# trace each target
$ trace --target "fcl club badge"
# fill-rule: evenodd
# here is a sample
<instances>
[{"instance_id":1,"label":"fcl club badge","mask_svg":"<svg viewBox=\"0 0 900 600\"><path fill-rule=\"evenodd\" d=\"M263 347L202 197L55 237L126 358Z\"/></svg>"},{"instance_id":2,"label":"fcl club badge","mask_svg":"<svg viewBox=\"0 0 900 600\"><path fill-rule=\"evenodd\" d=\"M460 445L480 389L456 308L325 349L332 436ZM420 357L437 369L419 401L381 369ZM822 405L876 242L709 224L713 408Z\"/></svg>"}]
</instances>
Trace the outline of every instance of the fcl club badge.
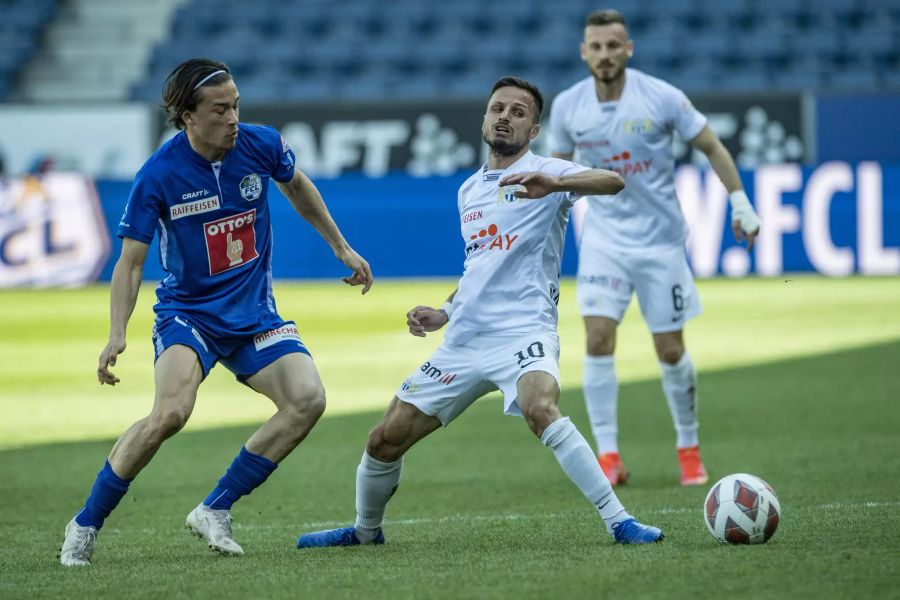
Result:
<instances>
[{"instance_id":1,"label":"fcl club badge","mask_svg":"<svg viewBox=\"0 0 900 600\"><path fill-rule=\"evenodd\" d=\"M241 196L248 201L254 201L260 197L262 190L262 182L260 177L256 173L245 176L242 180L239 185Z\"/></svg>"},{"instance_id":2,"label":"fcl club badge","mask_svg":"<svg viewBox=\"0 0 900 600\"><path fill-rule=\"evenodd\" d=\"M525 186L518 184L511 185L498 187L498 203L505 204L511 204L525 199L515 196L516 191L524 191L526 190Z\"/></svg>"}]
</instances>

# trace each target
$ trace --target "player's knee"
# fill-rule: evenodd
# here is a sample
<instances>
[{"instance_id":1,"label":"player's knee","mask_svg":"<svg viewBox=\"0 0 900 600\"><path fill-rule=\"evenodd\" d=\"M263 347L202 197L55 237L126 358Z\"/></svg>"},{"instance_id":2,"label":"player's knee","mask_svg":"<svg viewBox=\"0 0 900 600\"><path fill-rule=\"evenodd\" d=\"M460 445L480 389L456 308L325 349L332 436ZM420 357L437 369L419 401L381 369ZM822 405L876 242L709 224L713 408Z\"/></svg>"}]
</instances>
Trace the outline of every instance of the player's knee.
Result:
<instances>
[{"instance_id":1,"label":"player's knee","mask_svg":"<svg viewBox=\"0 0 900 600\"><path fill-rule=\"evenodd\" d=\"M556 403L549 398L541 398L541 399L530 402L521 407L525 419L530 429L539 435L551 423L559 418L560 414Z\"/></svg>"},{"instance_id":2,"label":"player's knee","mask_svg":"<svg viewBox=\"0 0 900 600\"><path fill-rule=\"evenodd\" d=\"M298 427L308 426L317 422L324 412L326 405L325 390L320 386L313 388L309 388L298 392L296 397L283 410L288 416L290 421Z\"/></svg>"},{"instance_id":3,"label":"player's knee","mask_svg":"<svg viewBox=\"0 0 900 600\"><path fill-rule=\"evenodd\" d=\"M170 437L182 429L189 419L190 411L179 407L173 407L153 411L147 421L147 430L149 437L155 441L161 442Z\"/></svg>"},{"instance_id":4,"label":"player's knee","mask_svg":"<svg viewBox=\"0 0 900 600\"><path fill-rule=\"evenodd\" d=\"M614 333L596 330L588 330L586 338L587 350L588 354L594 356L608 356L614 354L616 341Z\"/></svg>"},{"instance_id":5,"label":"player's knee","mask_svg":"<svg viewBox=\"0 0 900 600\"><path fill-rule=\"evenodd\" d=\"M392 439L384 423L377 425L370 433L367 440L366 451L371 457L384 462L392 462L398 460L403 454L402 447L402 442L398 443L398 439Z\"/></svg>"},{"instance_id":6,"label":"player's knee","mask_svg":"<svg viewBox=\"0 0 900 600\"><path fill-rule=\"evenodd\" d=\"M659 360L664 363L673 365L679 362L684 354L685 350L683 346L676 344L669 344L664 346L657 348L657 352Z\"/></svg>"}]
</instances>

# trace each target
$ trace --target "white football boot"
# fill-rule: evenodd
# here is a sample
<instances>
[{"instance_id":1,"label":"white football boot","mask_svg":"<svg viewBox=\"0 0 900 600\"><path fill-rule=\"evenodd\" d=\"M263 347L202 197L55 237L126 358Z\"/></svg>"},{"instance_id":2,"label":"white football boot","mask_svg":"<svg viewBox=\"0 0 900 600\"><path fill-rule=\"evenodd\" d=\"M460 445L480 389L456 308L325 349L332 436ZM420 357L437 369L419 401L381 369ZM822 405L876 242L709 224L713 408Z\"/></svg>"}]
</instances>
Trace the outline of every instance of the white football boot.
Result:
<instances>
[{"instance_id":1,"label":"white football boot","mask_svg":"<svg viewBox=\"0 0 900 600\"><path fill-rule=\"evenodd\" d=\"M92 555L98 532L97 528L88 526L87 527L78 525L74 518L67 524L65 531L65 539L60 554L60 561L63 566L90 566Z\"/></svg>"},{"instance_id":2,"label":"white football boot","mask_svg":"<svg viewBox=\"0 0 900 600\"><path fill-rule=\"evenodd\" d=\"M193 534L206 540L210 548L223 554L241 556L245 553L240 545L234 540L231 527L232 518L229 510L213 510L200 503L187 517L185 527L190 530Z\"/></svg>"}]
</instances>

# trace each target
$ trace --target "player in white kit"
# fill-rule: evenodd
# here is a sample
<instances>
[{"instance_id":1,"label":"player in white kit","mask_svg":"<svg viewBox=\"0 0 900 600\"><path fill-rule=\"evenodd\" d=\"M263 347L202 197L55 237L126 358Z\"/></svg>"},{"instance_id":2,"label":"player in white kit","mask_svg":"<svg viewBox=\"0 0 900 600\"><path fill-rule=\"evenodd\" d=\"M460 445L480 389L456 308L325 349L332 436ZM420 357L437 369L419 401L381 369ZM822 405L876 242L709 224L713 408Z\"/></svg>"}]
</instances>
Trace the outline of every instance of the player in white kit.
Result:
<instances>
[{"instance_id":1,"label":"player in white kit","mask_svg":"<svg viewBox=\"0 0 900 600\"><path fill-rule=\"evenodd\" d=\"M704 153L729 193L735 239L747 239L749 251L759 230L759 221L744 191L732 157L682 91L663 81L626 66L633 51L623 16L615 10L598 10L587 16L581 53L591 75L560 93L553 102L550 119L552 155L591 167L615 170L626 180L626 189L614 196L590 197L580 243L577 293L588 344L584 367L584 394L598 450L598 461L613 485L624 483L629 476L619 456L617 417L618 384L614 367L616 331L634 292L651 333L662 372L662 383L677 433L677 449L683 485L703 485L708 478L699 453L696 374L683 340L684 322L700 313L701 307L684 248L688 230L675 194L672 143L673 130Z\"/></svg>"},{"instance_id":2,"label":"player in white kit","mask_svg":"<svg viewBox=\"0 0 900 600\"><path fill-rule=\"evenodd\" d=\"M416 442L456 418L479 397L498 388L504 395L504 413L523 416L530 429L553 451L564 471L595 507L618 543L647 544L663 539L660 529L640 524L624 510L598 464L589 445L570 420L559 413L559 344L557 330L558 275L568 213L574 197L589 194L612 194L623 188L622 178L607 170L585 168L568 161L535 156L528 147L538 133L543 101L537 88L522 79L506 77L494 84L482 126L483 138L490 148L489 161L459 188L458 203L462 235L465 245L465 269L459 285L441 309L418 305L407 314L410 333L422 337L450 323L442 346L399 387L381 422L371 432L357 472L356 491L357 520L355 526L304 534L297 540L300 548L384 543L382 524L387 503L399 484L403 455Z\"/></svg>"}]
</instances>

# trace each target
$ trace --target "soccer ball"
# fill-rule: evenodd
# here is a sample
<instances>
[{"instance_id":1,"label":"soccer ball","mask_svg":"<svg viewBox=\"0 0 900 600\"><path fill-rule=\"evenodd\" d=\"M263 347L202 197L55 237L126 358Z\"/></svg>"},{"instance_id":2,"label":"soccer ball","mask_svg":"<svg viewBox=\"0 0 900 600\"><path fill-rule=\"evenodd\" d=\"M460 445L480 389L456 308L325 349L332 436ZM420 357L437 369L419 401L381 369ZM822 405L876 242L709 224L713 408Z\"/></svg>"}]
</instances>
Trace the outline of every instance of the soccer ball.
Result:
<instances>
[{"instance_id":1,"label":"soccer ball","mask_svg":"<svg viewBox=\"0 0 900 600\"><path fill-rule=\"evenodd\" d=\"M735 544L756 544L763 543L770 539L776 531L781 517L780 503L773 489L767 482L753 475L740 473L726 476L714 484L707 495L704 505L704 518L710 532L719 542Z\"/></svg>"}]
</instances>

